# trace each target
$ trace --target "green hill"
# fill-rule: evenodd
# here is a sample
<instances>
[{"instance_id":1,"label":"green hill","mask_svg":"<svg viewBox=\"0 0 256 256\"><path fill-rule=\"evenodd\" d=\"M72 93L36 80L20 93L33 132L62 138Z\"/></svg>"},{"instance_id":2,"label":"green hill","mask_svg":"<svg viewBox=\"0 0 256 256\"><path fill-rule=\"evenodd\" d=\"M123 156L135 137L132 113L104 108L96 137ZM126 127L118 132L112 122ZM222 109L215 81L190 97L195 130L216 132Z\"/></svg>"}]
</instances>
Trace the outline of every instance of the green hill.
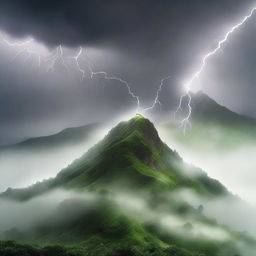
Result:
<instances>
[{"instance_id":1,"label":"green hill","mask_svg":"<svg viewBox=\"0 0 256 256\"><path fill-rule=\"evenodd\" d=\"M110 187L115 184L121 183L123 187L136 187L136 189L143 190L150 188L169 189L174 190L183 187L194 189L196 191L207 196L213 196L224 195L228 191L217 181L209 178L204 172L197 168L185 164L177 153L169 148L160 139L154 125L148 120L137 114L136 117L127 122L122 122L112 129L106 137L79 159L75 160L70 166L60 172L56 177L24 189L9 189L0 196L11 199L26 200L49 190L57 188L84 188L97 189L100 187Z\"/></svg>"},{"instance_id":2,"label":"green hill","mask_svg":"<svg viewBox=\"0 0 256 256\"><path fill-rule=\"evenodd\" d=\"M228 227L220 225L214 220L204 216L203 207L194 207L191 202L180 197L179 193L184 190L188 190L208 200L225 196L231 196L225 187L217 181L210 178L200 169L185 164L179 155L162 142L152 122L137 114L133 119L119 124L110 131L104 139L92 148L82 157L63 170L54 178L23 189L9 189L0 195L1 199L13 202L18 201L21 206L28 201L36 200L59 189L74 193L74 197L64 200L56 206L56 210L48 214L32 225L21 230L14 227L3 234L6 239L14 239L20 242L39 244L35 246L18 244L11 242L1 242L0 247L1 255L35 255L114 255L118 256L141 255L214 256L222 256L249 255L255 248L256 244L253 238L246 234L233 231ZM53 246L54 242L61 245Z\"/></svg>"}]
</instances>

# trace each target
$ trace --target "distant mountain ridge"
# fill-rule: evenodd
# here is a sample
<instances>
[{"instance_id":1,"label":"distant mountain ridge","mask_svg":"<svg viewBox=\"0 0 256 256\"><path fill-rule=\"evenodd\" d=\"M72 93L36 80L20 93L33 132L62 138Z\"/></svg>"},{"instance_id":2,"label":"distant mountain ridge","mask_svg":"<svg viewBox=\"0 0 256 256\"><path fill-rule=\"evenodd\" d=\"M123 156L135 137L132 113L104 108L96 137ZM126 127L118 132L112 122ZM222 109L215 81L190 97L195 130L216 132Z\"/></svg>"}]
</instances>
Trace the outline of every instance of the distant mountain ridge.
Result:
<instances>
[{"instance_id":1,"label":"distant mountain ridge","mask_svg":"<svg viewBox=\"0 0 256 256\"><path fill-rule=\"evenodd\" d=\"M193 110L191 116L194 121L206 120L210 123L217 122L221 125L232 126L235 130L238 126L240 129L242 125L246 132L256 132L256 120L251 117L245 116L232 111L226 107L219 104L211 98L206 94L201 91L193 95L192 100L192 106Z\"/></svg>"},{"instance_id":2,"label":"distant mountain ridge","mask_svg":"<svg viewBox=\"0 0 256 256\"><path fill-rule=\"evenodd\" d=\"M189 121L191 125L187 126L186 132L186 136L183 135L182 129L177 125L177 121L169 120L164 120L156 125L160 133L164 133L166 141L170 139L175 140L184 147L198 148L204 146L206 149L209 144L209 150L212 149L223 151L233 150L234 148L238 148L242 145L254 141L256 142L256 120L252 118L234 112L223 106L222 106L212 99L206 94L202 92L192 94L192 99L191 103L192 111L191 116ZM188 113L185 112L178 117L181 118Z\"/></svg>"},{"instance_id":3,"label":"distant mountain ridge","mask_svg":"<svg viewBox=\"0 0 256 256\"><path fill-rule=\"evenodd\" d=\"M79 142L84 139L86 139L91 132L99 126L99 124L94 123L96 124L90 124L83 126L67 128L55 134L46 136L31 138L15 144L0 146L0 153L4 150L8 150L28 148L52 147L61 146L64 144L70 144Z\"/></svg>"},{"instance_id":4,"label":"distant mountain ridge","mask_svg":"<svg viewBox=\"0 0 256 256\"><path fill-rule=\"evenodd\" d=\"M248 135L254 135L256 132L256 120L250 117L239 114L232 111L226 107L219 104L211 98L206 94L201 91L192 94L192 112L190 121L196 126L196 123L202 123L217 124L224 127L232 127L232 129L238 129L242 132ZM70 127L65 129L58 133L52 135L32 138L26 140L12 145L0 146L0 152L7 149L22 148L41 147L46 146L53 147L67 143L75 143L87 138L90 133L102 125L98 123L75 127ZM161 112L157 112L155 115L161 116ZM161 122L162 121L168 122L168 119L163 120L160 118Z\"/></svg>"}]
</instances>

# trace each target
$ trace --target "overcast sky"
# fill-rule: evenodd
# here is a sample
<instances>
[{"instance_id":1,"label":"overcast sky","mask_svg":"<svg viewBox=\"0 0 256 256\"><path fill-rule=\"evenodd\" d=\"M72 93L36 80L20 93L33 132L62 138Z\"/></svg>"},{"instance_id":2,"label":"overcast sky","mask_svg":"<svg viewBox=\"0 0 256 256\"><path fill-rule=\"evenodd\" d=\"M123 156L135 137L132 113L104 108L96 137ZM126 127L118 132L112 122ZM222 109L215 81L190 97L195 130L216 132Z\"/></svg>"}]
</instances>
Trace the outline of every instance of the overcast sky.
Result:
<instances>
[{"instance_id":1,"label":"overcast sky","mask_svg":"<svg viewBox=\"0 0 256 256\"><path fill-rule=\"evenodd\" d=\"M110 76L118 76L128 82L134 94L139 96L143 107L149 106L152 102L162 77L171 75L171 78L165 86L161 98L164 108L173 108L177 103L177 97L181 92L184 81L190 77L199 65L203 55L213 49L229 28L241 20L243 16L249 13L254 1L236 0L128 0L96 0L92 1L82 0L71 1L65 0L43 1L27 0L0 1L0 28L4 36L0 41L0 144L12 143L25 138L53 133L64 128L108 119L136 108L136 99L129 94L126 85L116 81L106 81L101 74L91 80L86 57L90 59L94 71L107 71ZM255 53L256 33L256 14L238 31L232 35L221 51L209 61L208 65L200 80L201 88L219 102L238 112L256 117L256 89L255 82L256 57ZM65 66L62 58L57 59L53 71L46 72L50 62L45 59L53 50L53 55L60 44L62 47ZM87 56L85 51L80 55L79 63L86 72L83 81L74 59L68 57L77 55L80 46L87 50ZM28 36L34 40L25 51L13 43L27 40ZM45 57L39 69L36 54L29 56L29 50L41 54ZM3 39L7 38L13 45L8 45Z\"/></svg>"}]
</instances>

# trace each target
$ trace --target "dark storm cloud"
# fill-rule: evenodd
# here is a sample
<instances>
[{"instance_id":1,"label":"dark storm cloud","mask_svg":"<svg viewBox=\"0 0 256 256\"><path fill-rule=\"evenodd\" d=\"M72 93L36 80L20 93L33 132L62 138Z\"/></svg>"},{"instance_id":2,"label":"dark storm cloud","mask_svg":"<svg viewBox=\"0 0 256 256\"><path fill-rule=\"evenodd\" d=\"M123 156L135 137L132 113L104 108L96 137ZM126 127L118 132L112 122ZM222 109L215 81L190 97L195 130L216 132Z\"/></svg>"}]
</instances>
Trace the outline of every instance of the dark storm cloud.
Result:
<instances>
[{"instance_id":1,"label":"dark storm cloud","mask_svg":"<svg viewBox=\"0 0 256 256\"><path fill-rule=\"evenodd\" d=\"M191 35L201 30L204 25L208 26L212 22L217 23L225 17L234 15L234 12L240 12L242 7L251 1L233 0L219 0L213 1L199 0L195 1L187 0L178 0L174 1L166 0L131 0L127 1L121 0L96 0L92 1L84 0L78 0L74 1L66 0L46 0L42 1L36 0L13 0L11 1L1 1L0 6L0 21L1 27L15 35L21 36L30 34L45 42L46 44L55 45L62 44L76 46L81 44L110 43L124 44L128 47L132 43L146 43L145 47L155 44L163 45L161 39L168 39L168 44L170 39L174 39L185 31Z\"/></svg>"},{"instance_id":2,"label":"dark storm cloud","mask_svg":"<svg viewBox=\"0 0 256 256\"><path fill-rule=\"evenodd\" d=\"M17 38L22 38L29 35L48 46L53 47L60 44L65 46L76 47L80 45L89 46L101 49L106 53L110 51L115 52L115 61L107 56L104 61L99 60L106 65L99 66L96 70L105 70L112 75L118 76L129 81L133 90L139 95L144 106L149 106L155 94L161 78L168 75L173 75L161 96L164 103L163 110L169 109L177 104L177 95L180 91L184 77L190 75L201 59L202 54L216 45L216 40L243 15L248 13L252 1L236 0L142 0L96 0L92 1L82 0L71 1L67 0L6 0L0 2L0 29ZM131 106L131 101L123 87L119 92L120 84L108 84L107 90L91 90L87 80L83 83L64 77L62 73L58 75L39 74L30 68L23 67L23 62L10 63L7 53L2 48L1 53L0 73L1 77L0 98L0 123L1 129L0 144L23 137L49 133L67 127L108 118L118 112L124 111ZM93 82L97 89L103 83L97 79Z\"/></svg>"},{"instance_id":3,"label":"dark storm cloud","mask_svg":"<svg viewBox=\"0 0 256 256\"><path fill-rule=\"evenodd\" d=\"M29 0L0 1L0 27L12 35L21 37L25 35L30 35L50 46L55 46L59 44L76 47L80 45L115 49L121 53L123 59L118 64L117 74L129 77L138 86L138 94L145 95L146 99L153 96L160 78L173 73L178 78L191 73L195 65L199 64L199 57L205 49L209 49L219 36L242 15L247 12L251 1L237 0L170 0L96 0L92 1L84 0L71 1L67 0L47 0L41 1ZM126 59L128 53L133 59L131 65Z\"/></svg>"},{"instance_id":4,"label":"dark storm cloud","mask_svg":"<svg viewBox=\"0 0 256 256\"><path fill-rule=\"evenodd\" d=\"M24 65L24 61L22 58L14 62L10 62L10 58L0 50L0 57L5 64L0 66L1 87L0 100L1 107L0 110L0 145L21 140L28 137L33 137L45 135L58 132L64 128L83 125L88 123L101 122L114 118L121 113L127 111L137 105L135 100L129 95L127 89L124 85L117 82L109 82L103 79L101 75L96 76L92 81L87 75L82 82L79 76L73 76L62 70L58 70L58 65L53 73L47 73L36 69L32 70L30 65Z\"/></svg>"}]
</instances>

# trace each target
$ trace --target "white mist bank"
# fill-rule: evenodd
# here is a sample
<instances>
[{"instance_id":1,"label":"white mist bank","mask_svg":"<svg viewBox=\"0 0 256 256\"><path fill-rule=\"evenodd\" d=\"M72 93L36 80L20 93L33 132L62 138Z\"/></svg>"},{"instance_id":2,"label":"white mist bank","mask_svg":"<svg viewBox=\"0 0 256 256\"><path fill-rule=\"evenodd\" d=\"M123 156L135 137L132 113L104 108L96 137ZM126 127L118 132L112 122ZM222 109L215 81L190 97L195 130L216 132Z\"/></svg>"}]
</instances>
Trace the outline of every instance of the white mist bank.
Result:
<instances>
[{"instance_id":1,"label":"white mist bank","mask_svg":"<svg viewBox=\"0 0 256 256\"><path fill-rule=\"evenodd\" d=\"M4 232L14 229L23 232L43 222L52 218L54 214L58 214L58 219L67 218L72 214L75 216L76 212L75 208L73 213L70 213L57 211L62 203L71 200L77 201L78 199L81 204L89 206L91 202L98 202L99 198L103 198L111 201L128 216L133 218L143 224L149 222L153 223L166 232L171 234L176 233L183 236L198 237L203 236L210 239L223 241L230 238L228 232L221 228L196 220L192 214L185 217L180 216L171 211L167 208L155 208L149 205L152 199L146 197L144 198L140 195L135 195L131 193L122 191L117 191L114 189L109 195L103 196L101 194L94 192L84 191L80 193L69 190L57 190L49 192L25 202L20 202L0 199L0 233L3 239ZM189 232L183 227L187 223L191 223L193 227ZM76 210L80 210L78 206Z\"/></svg>"},{"instance_id":2,"label":"white mist bank","mask_svg":"<svg viewBox=\"0 0 256 256\"><path fill-rule=\"evenodd\" d=\"M256 212L256 207L241 199L235 196L226 196L220 197L210 200L207 198L201 197L200 195L189 189L183 189L169 194L170 198L176 198L176 200L184 200L197 209L198 207L202 206L202 213L206 216L210 218L216 219L218 223L228 226L237 231L242 232L248 232L254 236L256 236L256 222L255 218Z\"/></svg>"},{"instance_id":3,"label":"white mist bank","mask_svg":"<svg viewBox=\"0 0 256 256\"><path fill-rule=\"evenodd\" d=\"M216 220L225 219L227 214L224 210L227 202L224 197L217 202L213 201L206 201L192 191L188 190L181 190L173 193L165 194L166 200L164 204L156 207L152 206L152 198L146 193L140 194L113 188L104 195L99 192L84 191L79 193L69 190L57 190L49 192L25 202L18 202L0 199L0 239L5 238L4 233L9 230L16 230L22 233L31 230L39 224L48 223L52 220L64 221L63 224L70 219L83 216L90 207L102 203L101 199L108 200L112 203L122 212L130 218L143 225L153 224L166 234L171 236L176 235L185 239L207 239L211 241L224 242L232 241L240 244L242 255L250 256L250 253L243 254L250 250L252 251L256 248L248 248L248 244L242 241L238 241L228 229L223 226L207 220L200 216L201 213L211 217L217 213L219 214ZM179 202L186 201L195 208L196 214L193 210L183 215L177 213L169 207L175 205L175 200ZM202 213L197 211L199 203L204 205ZM251 225L254 225L254 221L250 217ZM69 206L68 210L62 206Z\"/></svg>"},{"instance_id":4,"label":"white mist bank","mask_svg":"<svg viewBox=\"0 0 256 256\"><path fill-rule=\"evenodd\" d=\"M219 181L228 188L228 190L245 200L255 205L256 205L256 191L255 186L256 174L255 169L256 171L256 151L255 142L246 141L242 144L240 144L227 150L218 149L214 143L214 139L208 138L210 139L191 146L189 143L179 141L175 135L170 131L160 126L158 130L163 141L166 142L169 147L176 150L184 160L185 162L190 163L202 169L211 177ZM225 141L223 141L224 145Z\"/></svg>"},{"instance_id":5,"label":"white mist bank","mask_svg":"<svg viewBox=\"0 0 256 256\"><path fill-rule=\"evenodd\" d=\"M17 188L25 187L40 181L53 177L63 169L77 159L86 153L90 148L96 144L106 136L110 129L116 125L122 120L128 120L134 116L134 111L130 111L103 124L98 124L96 128L92 131L89 134L84 140L70 144L66 143L57 146L47 145L41 148L16 148L12 149L12 147L0 151L0 173L1 177L0 182L0 192L5 191L8 187Z\"/></svg>"},{"instance_id":6,"label":"white mist bank","mask_svg":"<svg viewBox=\"0 0 256 256\"><path fill-rule=\"evenodd\" d=\"M10 200L0 199L0 240L4 232L12 229L16 229L21 231L25 231L30 228L39 223L43 222L48 219L53 217L54 214L58 214L58 219L64 218L73 213L71 212L63 212L57 211L60 205L64 202L68 200L80 200L86 204L90 203L97 199L97 195L92 193L84 193L80 194L76 192L66 190L62 190L58 189L44 194L36 197L30 200L22 202L14 201ZM73 214L75 215L75 211ZM76 211L76 209L73 210Z\"/></svg>"},{"instance_id":7,"label":"white mist bank","mask_svg":"<svg viewBox=\"0 0 256 256\"><path fill-rule=\"evenodd\" d=\"M9 187L16 188L25 187L40 181L53 177L63 169L83 155L103 137L106 131L106 129L102 127L98 127L83 140L72 144L66 143L55 146L47 145L41 148L37 147L33 148L28 147L26 148L9 148L0 151L0 173L1 177L0 182L0 192L4 191Z\"/></svg>"}]
</instances>

